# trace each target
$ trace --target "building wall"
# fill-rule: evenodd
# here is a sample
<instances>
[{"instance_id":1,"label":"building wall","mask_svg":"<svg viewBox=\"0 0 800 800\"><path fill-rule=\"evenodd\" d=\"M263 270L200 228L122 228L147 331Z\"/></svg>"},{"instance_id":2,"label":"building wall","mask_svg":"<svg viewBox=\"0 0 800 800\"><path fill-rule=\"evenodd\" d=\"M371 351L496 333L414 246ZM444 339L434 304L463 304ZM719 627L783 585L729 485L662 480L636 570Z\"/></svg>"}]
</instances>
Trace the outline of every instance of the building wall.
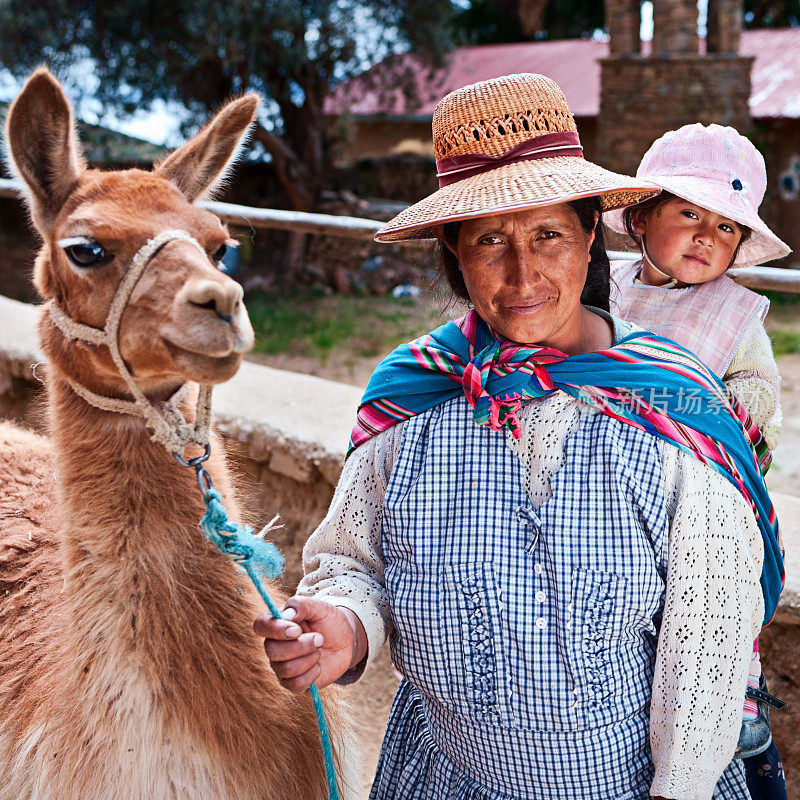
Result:
<instances>
[{"instance_id":1,"label":"building wall","mask_svg":"<svg viewBox=\"0 0 800 800\"><path fill-rule=\"evenodd\" d=\"M343 134L338 153L338 162L351 163L360 159L380 157L400 152L408 152L433 157L431 121L409 121L359 120L350 122L347 131Z\"/></svg>"},{"instance_id":2,"label":"building wall","mask_svg":"<svg viewBox=\"0 0 800 800\"><path fill-rule=\"evenodd\" d=\"M644 153L652 142L666 131L694 122L731 125L744 132L751 128L749 109L751 58L726 55L683 55L654 58L637 56L610 57L601 61L601 101L597 129L597 160L606 168L630 174L634 173Z\"/></svg>"},{"instance_id":3,"label":"building wall","mask_svg":"<svg viewBox=\"0 0 800 800\"><path fill-rule=\"evenodd\" d=\"M756 123L754 139L764 152L767 165L768 185L766 196L761 208L761 215L770 227L795 251L783 261L794 266L800 263L800 120L761 120Z\"/></svg>"},{"instance_id":4,"label":"building wall","mask_svg":"<svg viewBox=\"0 0 800 800\"><path fill-rule=\"evenodd\" d=\"M398 153L406 152L433 157L431 121L413 121L401 122L366 119L351 122L349 142L340 149L340 160L346 163L368 158L379 158ZM587 157L591 157L590 153L594 148L596 121L594 117L575 117L579 132Z\"/></svg>"}]
</instances>

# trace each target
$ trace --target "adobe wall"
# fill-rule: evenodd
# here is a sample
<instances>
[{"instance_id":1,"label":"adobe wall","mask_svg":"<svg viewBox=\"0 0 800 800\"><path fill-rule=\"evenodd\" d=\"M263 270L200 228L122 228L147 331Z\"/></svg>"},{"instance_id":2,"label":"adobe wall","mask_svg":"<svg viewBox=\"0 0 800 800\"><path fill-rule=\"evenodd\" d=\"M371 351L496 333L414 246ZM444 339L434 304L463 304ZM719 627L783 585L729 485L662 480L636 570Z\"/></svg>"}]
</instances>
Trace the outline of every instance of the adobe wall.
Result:
<instances>
[{"instance_id":1,"label":"adobe wall","mask_svg":"<svg viewBox=\"0 0 800 800\"><path fill-rule=\"evenodd\" d=\"M342 161L351 163L364 158L374 158L401 152L409 152L433 158L433 149L430 119L424 120L384 120L376 119L367 121L354 121L349 125L339 154Z\"/></svg>"},{"instance_id":2,"label":"adobe wall","mask_svg":"<svg viewBox=\"0 0 800 800\"><path fill-rule=\"evenodd\" d=\"M417 121L394 121L379 119L356 119L349 123L351 139L340 147L340 162L355 170L356 181L365 161L376 172L385 165L391 166L392 158L404 154L414 154L427 159L427 164L421 161L419 165L411 165L412 171L420 173L423 180L427 179L427 183L422 185L419 191L411 192L389 185L379 194L366 192L372 196L378 196L388 199L402 199L412 203L437 189L432 142L431 120ZM579 117L576 122L586 158L593 159L595 150L595 117ZM407 178L399 171L395 176L402 187L407 185Z\"/></svg>"}]
</instances>

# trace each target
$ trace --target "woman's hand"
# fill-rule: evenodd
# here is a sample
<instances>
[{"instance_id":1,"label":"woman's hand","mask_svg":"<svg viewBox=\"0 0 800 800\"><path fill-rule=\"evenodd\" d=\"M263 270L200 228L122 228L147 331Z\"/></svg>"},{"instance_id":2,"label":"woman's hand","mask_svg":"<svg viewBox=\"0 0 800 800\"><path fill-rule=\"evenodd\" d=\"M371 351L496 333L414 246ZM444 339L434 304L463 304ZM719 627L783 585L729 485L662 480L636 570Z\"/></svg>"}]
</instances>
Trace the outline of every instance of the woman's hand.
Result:
<instances>
[{"instance_id":1,"label":"woman's hand","mask_svg":"<svg viewBox=\"0 0 800 800\"><path fill-rule=\"evenodd\" d=\"M311 598L295 596L290 599L283 610L284 619L280 620L265 612L254 621L254 631L265 638L265 651L281 685L293 692L302 693L314 682L321 688L335 681L349 669L357 665L366 656L367 646L366 633L358 617L351 611Z\"/></svg>"}]
</instances>

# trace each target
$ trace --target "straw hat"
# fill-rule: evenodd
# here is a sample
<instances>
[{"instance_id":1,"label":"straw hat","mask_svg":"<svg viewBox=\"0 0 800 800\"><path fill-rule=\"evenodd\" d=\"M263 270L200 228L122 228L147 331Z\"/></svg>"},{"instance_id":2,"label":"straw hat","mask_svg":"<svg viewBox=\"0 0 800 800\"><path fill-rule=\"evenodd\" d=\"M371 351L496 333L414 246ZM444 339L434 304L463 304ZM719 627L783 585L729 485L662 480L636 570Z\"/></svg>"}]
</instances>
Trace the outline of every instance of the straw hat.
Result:
<instances>
[{"instance_id":1,"label":"straw hat","mask_svg":"<svg viewBox=\"0 0 800 800\"><path fill-rule=\"evenodd\" d=\"M574 200L583 197L600 196L604 211L640 202L657 193L655 188L643 181L610 172L584 159L574 118L560 89L554 81L540 74L516 74L476 83L450 93L438 104L433 116L433 141L440 187L437 192L404 210L376 233L375 240L383 242L439 237L444 223Z\"/></svg>"},{"instance_id":2,"label":"straw hat","mask_svg":"<svg viewBox=\"0 0 800 800\"><path fill-rule=\"evenodd\" d=\"M750 228L752 236L740 246L734 266L748 266L783 257L792 250L773 233L757 214L767 187L767 175L763 156L749 140L732 127L713 124L706 126L694 123L666 133L654 142L645 154L637 171L637 177L692 203ZM617 232L626 233L622 212L615 212L604 218L604 223Z\"/></svg>"}]
</instances>

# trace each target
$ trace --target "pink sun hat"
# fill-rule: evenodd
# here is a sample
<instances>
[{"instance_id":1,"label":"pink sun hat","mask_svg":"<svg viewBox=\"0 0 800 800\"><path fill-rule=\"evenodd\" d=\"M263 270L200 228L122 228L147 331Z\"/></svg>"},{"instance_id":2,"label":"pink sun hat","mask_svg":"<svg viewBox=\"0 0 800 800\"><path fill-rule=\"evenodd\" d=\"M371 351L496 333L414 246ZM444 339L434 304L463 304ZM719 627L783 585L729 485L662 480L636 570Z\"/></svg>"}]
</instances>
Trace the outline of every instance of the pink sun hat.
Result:
<instances>
[{"instance_id":1,"label":"pink sun hat","mask_svg":"<svg viewBox=\"0 0 800 800\"><path fill-rule=\"evenodd\" d=\"M757 213L766 189L767 177L764 159L752 143L732 127L694 123L666 133L654 142L644 156L637 171L637 177L692 203L750 228L753 234L740 248L733 266L749 266L784 257L792 250L771 231ZM622 209L604 213L603 220L613 230L626 234Z\"/></svg>"}]
</instances>

